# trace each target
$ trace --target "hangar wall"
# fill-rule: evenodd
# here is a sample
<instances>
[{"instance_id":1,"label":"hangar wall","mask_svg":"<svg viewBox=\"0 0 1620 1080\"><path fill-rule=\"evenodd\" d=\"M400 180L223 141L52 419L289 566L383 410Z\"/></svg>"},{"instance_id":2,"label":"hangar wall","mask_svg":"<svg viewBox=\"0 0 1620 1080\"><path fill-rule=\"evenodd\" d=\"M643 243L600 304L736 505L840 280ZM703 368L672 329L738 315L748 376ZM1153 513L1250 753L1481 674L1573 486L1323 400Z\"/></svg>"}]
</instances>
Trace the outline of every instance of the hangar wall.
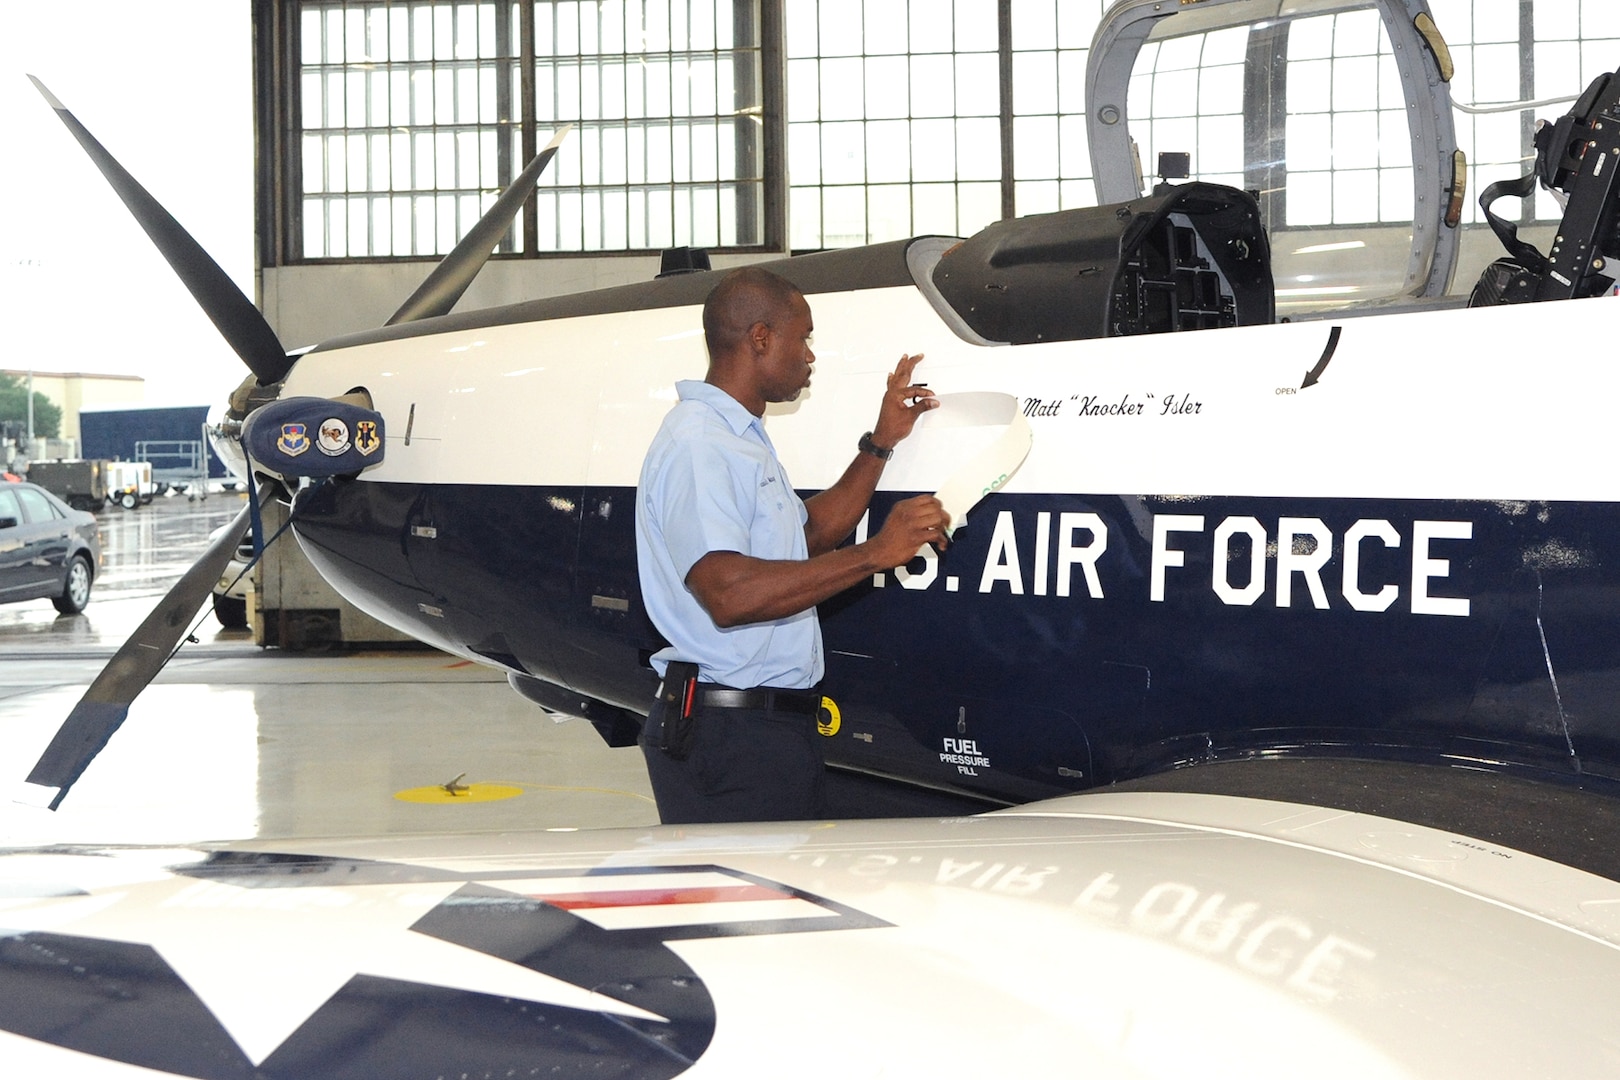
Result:
<instances>
[{"instance_id":1,"label":"hangar wall","mask_svg":"<svg viewBox=\"0 0 1620 1080\"><path fill-rule=\"evenodd\" d=\"M381 326L437 265L431 260L301 264L261 269L259 306L282 342L292 349L307 346L338 335ZM563 256L537 259L492 259L482 270L458 305L456 310L472 310L648 280L659 272L658 255L598 257ZM777 257L757 254L725 255L713 255L713 266L719 269Z\"/></svg>"}]
</instances>

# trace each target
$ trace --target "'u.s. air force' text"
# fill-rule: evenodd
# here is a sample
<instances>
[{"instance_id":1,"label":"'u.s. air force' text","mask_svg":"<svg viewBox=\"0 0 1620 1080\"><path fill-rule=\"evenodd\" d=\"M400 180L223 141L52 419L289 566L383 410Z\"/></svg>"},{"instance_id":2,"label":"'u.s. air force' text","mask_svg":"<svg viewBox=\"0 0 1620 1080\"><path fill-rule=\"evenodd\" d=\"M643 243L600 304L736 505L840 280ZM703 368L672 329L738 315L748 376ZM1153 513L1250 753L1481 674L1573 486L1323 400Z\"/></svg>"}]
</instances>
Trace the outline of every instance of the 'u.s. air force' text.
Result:
<instances>
[{"instance_id":1,"label":"'u.s. air force' text","mask_svg":"<svg viewBox=\"0 0 1620 1080\"><path fill-rule=\"evenodd\" d=\"M1412 614L1464 617L1470 615L1470 599L1446 593L1453 560L1466 552L1452 542L1472 540L1473 523L1465 520L1413 520L1404 532L1383 518L1358 519L1338 536L1318 517L1280 517L1272 529L1255 517L1239 515L1215 519L1193 514L1153 514L1147 581L1150 601L1164 602L1167 586L1205 585L1226 606L1253 606L1266 597L1280 609L1307 602L1316 609L1329 609L1331 592L1355 611L1384 612L1404 596ZM1032 534L1026 527L1021 542L1012 510L998 512L977 586L978 593L1066 597L1106 598L1099 566L1109 555L1110 531L1102 517L1093 512L1037 512ZM892 572L901 588L962 590L962 576L942 573L934 548L924 547L910 565ZM1194 563L1208 565L1201 582L1186 579L1201 572L1189 565L1189 554L1197 553ZM870 521L863 519L855 535L858 542L866 538ZM1395 574L1388 554L1407 552ZM1377 551L1382 573L1364 569ZM889 575L878 574L873 586L884 587ZM1268 560L1275 561L1275 573L1267 573Z\"/></svg>"}]
</instances>

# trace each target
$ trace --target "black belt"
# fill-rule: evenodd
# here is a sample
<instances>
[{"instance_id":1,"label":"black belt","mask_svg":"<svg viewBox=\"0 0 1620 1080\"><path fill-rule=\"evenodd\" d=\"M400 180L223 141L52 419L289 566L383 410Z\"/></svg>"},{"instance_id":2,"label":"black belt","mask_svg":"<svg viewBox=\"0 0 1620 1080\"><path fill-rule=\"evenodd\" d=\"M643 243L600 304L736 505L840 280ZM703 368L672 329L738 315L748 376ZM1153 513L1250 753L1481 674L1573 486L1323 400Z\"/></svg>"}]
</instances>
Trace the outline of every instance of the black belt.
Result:
<instances>
[{"instance_id":1,"label":"black belt","mask_svg":"<svg viewBox=\"0 0 1620 1080\"><path fill-rule=\"evenodd\" d=\"M764 710L795 713L812 716L820 710L821 695L814 691L779 689L766 687L744 690L700 685L696 694L697 702L707 708Z\"/></svg>"}]
</instances>

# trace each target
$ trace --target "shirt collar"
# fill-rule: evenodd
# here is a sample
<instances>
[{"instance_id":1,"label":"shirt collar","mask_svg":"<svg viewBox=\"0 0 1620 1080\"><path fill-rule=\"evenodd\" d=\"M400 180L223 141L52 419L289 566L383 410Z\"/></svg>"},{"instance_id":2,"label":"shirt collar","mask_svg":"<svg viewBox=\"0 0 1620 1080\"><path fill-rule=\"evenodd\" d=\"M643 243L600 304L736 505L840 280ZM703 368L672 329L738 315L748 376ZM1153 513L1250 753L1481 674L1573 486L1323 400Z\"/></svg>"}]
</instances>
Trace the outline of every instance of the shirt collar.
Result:
<instances>
[{"instance_id":1,"label":"shirt collar","mask_svg":"<svg viewBox=\"0 0 1620 1080\"><path fill-rule=\"evenodd\" d=\"M740 436L752 426L763 435L763 425L760 418L755 416L734 398L723 390L702 380L683 380L676 383L676 388L679 399L696 401L708 406L719 414L731 428L736 435Z\"/></svg>"}]
</instances>

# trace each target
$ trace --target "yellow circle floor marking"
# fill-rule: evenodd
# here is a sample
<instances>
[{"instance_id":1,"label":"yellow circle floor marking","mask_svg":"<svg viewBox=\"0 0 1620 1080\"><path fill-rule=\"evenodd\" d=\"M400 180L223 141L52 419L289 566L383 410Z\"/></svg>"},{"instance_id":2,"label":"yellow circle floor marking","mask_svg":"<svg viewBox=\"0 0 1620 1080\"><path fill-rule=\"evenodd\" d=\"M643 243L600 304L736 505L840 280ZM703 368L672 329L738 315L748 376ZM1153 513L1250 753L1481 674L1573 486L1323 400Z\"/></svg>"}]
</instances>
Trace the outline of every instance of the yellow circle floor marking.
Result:
<instances>
[{"instance_id":1,"label":"yellow circle floor marking","mask_svg":"<svg viewBox=\"0 0 1620 1080\"><path fill-rule=\"evenodd\" d=\"M466 786L458 785L453 793L445 784L409 789L395 793L394 798L401 801L431 804L446 804L497 801L521 795L524 791L520 787L498 784L474 783Z\"/></svg>"}]
</instances>

